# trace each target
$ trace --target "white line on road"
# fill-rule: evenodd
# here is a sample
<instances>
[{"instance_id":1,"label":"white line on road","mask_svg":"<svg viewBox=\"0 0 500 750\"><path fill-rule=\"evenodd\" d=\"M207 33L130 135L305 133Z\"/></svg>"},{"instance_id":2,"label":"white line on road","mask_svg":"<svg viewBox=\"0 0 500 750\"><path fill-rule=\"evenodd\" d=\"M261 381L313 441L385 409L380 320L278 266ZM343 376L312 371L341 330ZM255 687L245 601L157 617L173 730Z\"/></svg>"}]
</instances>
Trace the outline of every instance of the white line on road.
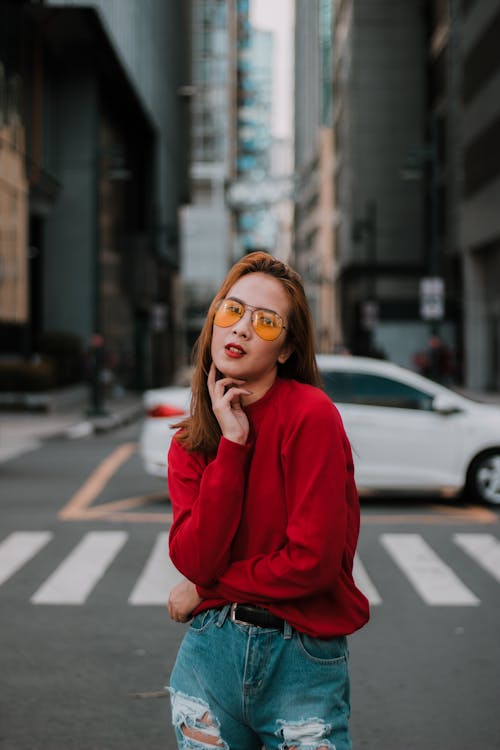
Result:
<instances>
[{"instance_id":1,"label":"white line on road","mask_svg":"<svg viewBox=\"0 0 500 750\"><path fill-rule=\"evenodd\" d=\"M427 604L434 606L471 606L478 605L480 601L462 582L454 573L450 567L435 553L419 534L410 534L383 534L381 538L382 544Z\"/></svg>"},{"instance_id":2,"label":"white line on road","mask_svg":"<svg viewBox=\"0 0 500 750\"><path fill-rule=\"evenodd\" d=\"M378 605L382 603L381 597L373 583L368 575L366 569L356 553L354 560L353 569L353 575L355 582L358 587L367 598L371 605Z\"/></svg>"},{"instance_id":3,"label":"white line on road","mask_svg":"<svg viewBox=\"0 0 500 750\"><path fill-rule=\"evenodd\" d=\"M152 551L140 576L128 600L131 605L166 605L171 588L183 578L173 565L169 557L168 544L168 533L163 532L158 535Z\"/></svg>"},{"instance_id":4,"label":"white line on road","mask_svg":"<svg viewBox=\"0 0 500 750\"><path fill-rule=\"evenodd\" d=\"M453 538L456 544L469 554L481 567L493 576L496 580L500 582L500 543L492 534L456 533Z\"/></svg>"},{"instance_id":5,"label":"white line on road","mask_svg":"<svg viewBox=\"0 0 500 750\"><path fill-rule=\"evenodd\" d=\"M7 537L0 545L0 585L2 584L42 549L53 537L52 532L14 532Z\"/></svg>"},{"instance_id":6,"label":"white line on road","mask_svg":"<svg viewBox=\"0 0 500 750\"><path fill-rule=\"evenodd\" d=\"M83 604L93 588L103 575L128 538L128 533L121 531L112 531L108 532L88 532L80 542L38 590L30 600L35 604Z\"/></svg>"}]
</instances>

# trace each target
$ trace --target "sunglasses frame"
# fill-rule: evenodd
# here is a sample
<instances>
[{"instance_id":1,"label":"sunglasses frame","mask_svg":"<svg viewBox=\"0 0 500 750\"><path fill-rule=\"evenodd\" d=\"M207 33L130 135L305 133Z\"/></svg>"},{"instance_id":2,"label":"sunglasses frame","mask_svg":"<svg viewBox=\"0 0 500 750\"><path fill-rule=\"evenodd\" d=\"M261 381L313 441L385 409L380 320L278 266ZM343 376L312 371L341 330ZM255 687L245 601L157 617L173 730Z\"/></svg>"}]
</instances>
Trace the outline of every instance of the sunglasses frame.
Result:
<instances>
[{"instance_id":1,"label":"sunglasses frame","mask_svg":"<svg viewBox=\"0 0 500 750\"><path fill-rule=\"evenodd\" d=\"M251 319L252 327L259 338L265 341L271 342L277 340L283 330L287 330L286 326L284 325L282 316L275 311L267 308L251 306L236 298L228 297L220 300L216 303L216 305L214 317L214 324L222 328L227 328L243 318L247 310L251 311ZM260 313L258 312L270 313L278 318L281 323L279 331L275 337L271 339L266 339L258 333L255 322L256 320L256 313ZM242 314L233 322L230 323L226 326L222 326L215 322L215 319L220 308L224 303L230 301L235 302L243 308Z\"/></svg>"}]
</instances>

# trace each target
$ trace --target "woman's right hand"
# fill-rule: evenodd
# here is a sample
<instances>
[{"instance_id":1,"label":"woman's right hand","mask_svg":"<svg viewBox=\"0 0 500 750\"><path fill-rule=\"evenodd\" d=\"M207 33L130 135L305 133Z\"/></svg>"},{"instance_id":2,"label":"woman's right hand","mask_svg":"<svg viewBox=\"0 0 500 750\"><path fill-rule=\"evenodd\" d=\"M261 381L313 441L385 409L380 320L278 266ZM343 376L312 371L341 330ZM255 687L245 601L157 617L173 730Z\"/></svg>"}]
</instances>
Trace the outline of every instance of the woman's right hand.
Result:
<instances>
[{"instance_id":1,"label":"woman's right hand","mask_svg":"<svg viewBox=\"0 0 500 750\"><path fill-rule=\"evenodd\" d=\"M202 601L197 592L196 586L188 580L184 579L174 586L170 593L167 605L167 609L171 618L177 622L186 623L192 616L192 612Z\"/></svg>"},{"instance_id":2,"label":"woman's right hand","mask_svg":"<svg viewBox=\"0 0 500 750\"><path fill-rule=\"evenodd\" d=\"M212 363L208 377L207 384L212 403L212 409L221 429L223 436L227 439L243 445L247 442L249 430L249 423L241 403L241 397L245 395L251 395L251 391L242 387L245 381L236 378L224 377L216 380L216 366Z\"/></svg>"}]
</instances>

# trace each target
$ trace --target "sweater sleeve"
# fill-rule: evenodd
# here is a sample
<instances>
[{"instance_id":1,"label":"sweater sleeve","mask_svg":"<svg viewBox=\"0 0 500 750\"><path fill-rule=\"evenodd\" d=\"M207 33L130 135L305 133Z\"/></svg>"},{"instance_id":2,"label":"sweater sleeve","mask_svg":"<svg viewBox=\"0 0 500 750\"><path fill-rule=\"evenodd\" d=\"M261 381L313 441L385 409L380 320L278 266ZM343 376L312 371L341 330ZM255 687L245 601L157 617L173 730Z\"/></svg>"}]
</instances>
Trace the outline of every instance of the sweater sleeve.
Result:
<instances>
[{"instance_id":1,"label":"sweater sleeve","mask_svg":"<svg viewBox=\"0 0 500 750\"><path fill-rule=\"evenodd\" d=\"M198 589L200 596L207 598L216 595L230 601L250 601L263 603L302 597L333 588L340 573L347 540L348 504L355 490L350 449L339 414L332 403L317 399L294 424L283 442L282 455L288 512L285 544L277 551L233 562L230 566L211 587Z\"/></svg>"},{"instance_id":2,"label":"sweater sleeve","mask_svg":"<svg viewBox=\"0 0 500 750\"><path fill-rule=\"evenodd\" d=\"M208 464L197 454L188 452L174 439L171 444L168 459L168 483L174 518L169 537L169 548L171 560L179 571L188 579L197 585L208 585L218 578L229 566L231 545L240 521L246 478L246 469L250 449L221 437L216 457Z\"/></svg>"}]
</instances>

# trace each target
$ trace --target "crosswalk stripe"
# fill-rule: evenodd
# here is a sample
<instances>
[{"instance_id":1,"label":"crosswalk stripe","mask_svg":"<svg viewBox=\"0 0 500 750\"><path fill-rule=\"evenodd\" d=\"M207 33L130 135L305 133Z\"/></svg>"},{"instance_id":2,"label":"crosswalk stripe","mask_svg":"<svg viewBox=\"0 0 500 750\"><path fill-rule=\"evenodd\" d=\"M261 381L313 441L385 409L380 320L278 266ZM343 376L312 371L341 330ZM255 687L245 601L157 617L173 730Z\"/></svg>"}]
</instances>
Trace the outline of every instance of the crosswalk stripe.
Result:
<instances>
[{"instance_id":1,"label":"crosswalk stripe","mask_svg":"<svg viewBox=\"0 0 500 750\"><path fill-rule=\"evenodd\" d=\"M128 538L128 533L121 531L112 531L108 532L88 532L79 543L31 598L33 604L83 604L93 588L103 575Z\"/></svg>"},{"instance_id":2,"label":"crosswalk stripe","mask_svg":"<svg viewBox=\"0 0 500 750\"><path fill-rule=\"evenodd\" d=\"M84 535L68 555L42 584L30 600L35 604L83 604L124 546L130 534L124 531L93 531ZM430 606L472 606L480 604L480 600L418 533L386 533L379 536L381 545L421 597ZM170 560L168 552L168 532L160 532L153 541L148 557L136 581L132 583L128 603L133 606L166 604L170 590L182 577ZM17 572L55 537L52 531L20 531L11 533L0 544L0 586ZM495 580L500 582L500 542L492 533L463 533L451 534L454 543ZM377 588L377 571L375 571L375 584L357 552L354 560L353 573L356 583L372 605L381 605L383 600Z\"/></svg>"},{"instance_id":3,"label":"crosswalk stripe","mask_svg":"<svg viewBox=\"0 0 500 750\"><path fill-rule=\"evenodd\" d=\"M367 598L371 605L378 605L382 603L382 600L380 595L369 576L362 562L356 553L354 560L353 569L353 576L357 586Z\"/></svg>"},{"instance_id":4,"label":"crosswalk stripe","mask_svg":"<svg viewBox=\"0 0 500 750\"><path fill-rule=\"evenodd\" d=\"M500 543L492 534L470 533L456 533L453 538L456 544L469 554L480 566L500 582Z\"/></svg>"},{"instance_id":5,"label":"crosswalk stripe","mask_svg":"<svg viewBox=\"0 0 500 750\"><path fill-rule=\"evenodd\" d=\"M472 606L477 605L481 602L462 582L451 569L432 549L419 534L405 533L381 535L381 542L396 563L406 575L414 587L427 604L434 606Z\"/></svg>"},{"instance_id":6,"label":"crosswalk stripe","mask_svg":"<svg viewBox=\"0 0 500 750\"><path fill-rule=\"evenodd\" d=\"M41 550L53 537L52 532L12 532L0 545L0 586Z\"/></svg>"},{"instance_id":7,"label":"crosswalk stripe","mask_svg":"<svg viewBox=\"0 0 500 750\"><path fill-rule=\"evenodd\" d=\"M131 605L166 605L171 588L183 578L170 561L168 549L168 532L161 532L157 537L154 547L138 580L128 600Z\"/></svg>"}]
</instances>

